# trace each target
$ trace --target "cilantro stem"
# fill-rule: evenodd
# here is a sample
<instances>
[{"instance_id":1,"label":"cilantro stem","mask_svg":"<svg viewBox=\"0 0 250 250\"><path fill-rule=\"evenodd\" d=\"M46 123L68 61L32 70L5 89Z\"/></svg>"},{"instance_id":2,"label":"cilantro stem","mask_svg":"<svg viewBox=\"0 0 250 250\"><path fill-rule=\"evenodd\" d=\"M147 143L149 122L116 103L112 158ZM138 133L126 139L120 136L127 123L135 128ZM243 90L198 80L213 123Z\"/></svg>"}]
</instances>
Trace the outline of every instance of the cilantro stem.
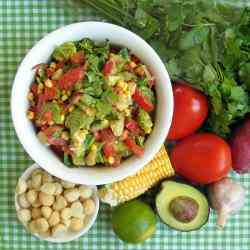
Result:
<instances>
[{"instance_id":1,"label":"cilantro stem","mask_svg":"<svg viewBox=\"0 0 250 250\"><path fill-rule=\"evenodd\" d=\"M191 27L206 26L215 26L215 24L214 23L210 23L196 24L191 24L183 23L183 26Z\"/></svg>"}]
</instances>

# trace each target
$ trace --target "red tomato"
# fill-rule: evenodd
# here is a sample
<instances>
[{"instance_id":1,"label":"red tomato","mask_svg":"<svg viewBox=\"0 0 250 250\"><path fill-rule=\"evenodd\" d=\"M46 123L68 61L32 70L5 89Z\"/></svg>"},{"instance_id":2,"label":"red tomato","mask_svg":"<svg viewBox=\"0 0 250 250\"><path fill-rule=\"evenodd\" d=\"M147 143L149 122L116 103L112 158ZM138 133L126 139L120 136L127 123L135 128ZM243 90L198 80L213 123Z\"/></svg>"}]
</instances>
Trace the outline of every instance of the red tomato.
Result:
<instances>
[{"instance_id":1,"label":"red tomato","mask_svg":"<svg viewBox=\"0 0 250 250\"><path fill-rule=\"evenodd\" d=\"M83 64L85 60L84 53L81 51L77 52L71 57L71 62L74 64Z\"/></svg>"},{"instance_id":2,"label":"red tomato","mask_svg":"<svg viewBox=\"0 0 250 250\"><path fill-rule=\"evenodd\" d=\"M136 143L131 137L129 137L125 139L125 143L130 150L136 155L139 156L143 156L144 152L144 149L138 145Z\"/></svg>"},{"instance_id":3,"label":"red tomato","mask_svg":"<svg viewBox=\"0 0 250 250\"><path fill-rule=\"evenodd\" d=\"M63 89L68 90L70 89L74 86L76 82L83 79L85 74L83 67L77 67L72 69L71 69L67 71L67 72L62 75L58 81L59 86Z\"/></svg>"},{"instance_id":4,"label":"red tomato","mask_svg":"<svg viewBox=\"0 0 250 250\"><path fill-rule=\"evenodd\" d=\"M106 77L107 76L112 73L113 70L115 65L113 61L111 60L110 60L106 62L103 67L103 73Z\"/></svg>"},{"instance_id":5,"label":"red tomato","mask_svg":"<svg viewBox=\"0 0 250 250\"><path fill-rule=\"evenodd\" d=\"M47 111L46 113L45 111L42 117L42 120L46 122L49 122L53 120L53 115L52 111Z\"/></svg>"},{"instance_id":6,"label":"red tomato","mask_svg":"<svg viewBox=\"0 0 250 250\"><path fill-rule=\"evenodd\" d=\"M125 125L125 126L128 130L134 134L139 134L141 130L140 129L139 125L138 124L135 120L132 119L128 121Z\"/></svg>"},{"instance_id":7,"label":"red tomato","mask_svg":"<svg viewBox=\"0 0 250 250\"><path fill-rule=\"evenodd\" d=\"M105 157L114 156L116 154L115 149L112 142L108 142L104 144L103 149L103 150Z\"/></svg>"},{"instance_id":8,"label":"red tomato","mask_svg":"<svg viewBox=\"0 0 250 250\"><path fill-rule=\"evenodd\" d=\"M48 78L52 77L52 76L55 72L55 68L48 67L50 68L46 68L46 71L47 77L50 77Z\"/></svg>"},{"instance_id":9,"label":"red tomato","mask_svg":"<svg viewBox=\"0 0 250 250\"><path fill-rule=\"evenodd\" d=\"M231 169L232 165L231 152L229 145L221 138L216 135L209 133L202 133L189 136L178 143L174 147L170 155L171 161L177 173L186 178L196 183L202 184L206 184L211 183L217 181L226 176Z\"/></svg>"},{"instance_id":10,"label":"red tomato","mask_svg":"<svg viewBox=\"0 0 250 250\"><path fill-rule=\"evenodd\" d=\"M56 96L57 93L55 85L54 86L49 88L47 86L44 90L44 95L43 93L44 97L44 101L53 100Z\"/></svg>"},{"instance_id":11,"label":"red tomato","mask_svg":"<svg viewBox=\"0 0 250 250\"><path fill-rule=\"evenodd\" d=\"M34 82L31 86L31 91L35 97L37 95L38 87L39 86L35 83Z\"/></svg>"},{"instance_id":12,"label":"red tomato","mask_svg":"<svg viewBox=\"0 0 250 250\"><path fill-rule=\"evenodd\" d=\"M103 129L99 131L99 137L101 141L108 142L112 142L115 138L115 136L110 128L105 128L107 129Z\"/></svg>"},{"instance_id":13,"label":"red tomato","mask_svg":"<svg viewBox=\"0 0 250 250\"><path fill-rule=\"evenodd\" d=\"M172 122L170 130L167 138L171 140L177 140L189 135L195 132L202 124L206 118L208 114L208 102L206 96L199 91L183 83L186 83L183 81L175 83L173 86L174 104L174 110Z\"/></svg>"},{"instance_id":14,"label":"red tomato","mask_svg":"<svg viewBox=\"0 0 250 250\"><path fill-rule=\"evenodd\" d=\"M62 129L62 127L60 126L54 125L56 126L51 126L47 128L44 130L41 131L46 135L48 143L51 145L59 146L63 146L67 144L67 142L63 139L59 137L58 139L57 136L55 136L56 133Z\"/></svg>"},{"instance_id":15,"label":"red tomato","mask_svg":"<svg viewBox=\"0 0 250 250\"><path fill-rule=\"evenodd\" d=\"M142 108L146 111L149 112L153 111L154 109L154 105L144 96L140 93L139 89L136 88L134 95L132 97L135 102Z\"/></svg>"}]
</instances>

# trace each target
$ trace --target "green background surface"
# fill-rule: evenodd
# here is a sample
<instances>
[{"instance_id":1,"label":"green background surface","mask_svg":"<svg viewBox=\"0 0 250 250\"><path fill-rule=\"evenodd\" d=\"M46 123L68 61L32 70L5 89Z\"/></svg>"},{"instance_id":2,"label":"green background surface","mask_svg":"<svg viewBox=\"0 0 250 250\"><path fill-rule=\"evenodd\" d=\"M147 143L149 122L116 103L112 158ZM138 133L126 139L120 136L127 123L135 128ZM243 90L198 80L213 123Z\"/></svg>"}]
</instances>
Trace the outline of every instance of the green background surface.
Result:
<instances>
[{"instance_id":1,"label":"green background surface","mask_svg":"<svg viewBox=\"0 0 250 250\"><path fill-rule=\"evenodd\" d=\"M27 233L22 226L17 222L15 211L13 198L16 181L23 171L32 161L27 155L18 141L13 128L11 119L9 103L12 83L17 69L23 57L36 42L49 32L57 28L74 22L90 20L101 20L83 6L73 0L0 0L0 250L8 250L51 249L55 250L60 249L70 250L81 249L114 250L125 249L154 249L185 250L189 249L200 250L230 250L228 249L246 250L250 250L250 199L248 193L246 204L240 213L231 218L223 231L218 231L215 226L215 215L213 211L210 216L209 223L200 230L195 232L185 233L178 232L170 229L158 220L157 226L157 230L154 236L143 244L139 245L131 245L124 243L117 238L115 236L111 229L109 208L102 205L99 214L97 221L88 234L73 242L62 244L54 244L39 240ZM240 177L234 174L235 178L241 181L248 190L250 189L250 176L245 175Z\"/></svg>"}]
</instances>

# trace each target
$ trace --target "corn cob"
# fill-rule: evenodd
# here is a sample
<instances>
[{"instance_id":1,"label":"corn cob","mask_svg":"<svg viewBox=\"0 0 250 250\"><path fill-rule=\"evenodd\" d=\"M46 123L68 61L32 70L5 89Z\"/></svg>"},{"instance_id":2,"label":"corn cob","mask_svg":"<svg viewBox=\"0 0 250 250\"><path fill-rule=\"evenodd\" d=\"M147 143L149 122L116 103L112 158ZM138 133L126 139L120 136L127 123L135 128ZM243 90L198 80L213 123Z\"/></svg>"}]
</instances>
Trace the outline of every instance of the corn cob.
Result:
<instances>
[{"instance_id":1,"label":"corn cob","mask_svg":"<svg viewBox=\"0 0 250 250\"><path fill-rule=\"evenodd\" d=\"M174 170L171 165L168 155L164 146L160 150L156 155L153 160L148 163L142 170L138 171L135 175L127 177L123 180L106 185L102 188L98 190L99 197L101 201L110 204L111 206L115 206L126 201L133 199L137 197L142 194L155 185L161 180L174 175Z\"/></svg>"}]
</instances>

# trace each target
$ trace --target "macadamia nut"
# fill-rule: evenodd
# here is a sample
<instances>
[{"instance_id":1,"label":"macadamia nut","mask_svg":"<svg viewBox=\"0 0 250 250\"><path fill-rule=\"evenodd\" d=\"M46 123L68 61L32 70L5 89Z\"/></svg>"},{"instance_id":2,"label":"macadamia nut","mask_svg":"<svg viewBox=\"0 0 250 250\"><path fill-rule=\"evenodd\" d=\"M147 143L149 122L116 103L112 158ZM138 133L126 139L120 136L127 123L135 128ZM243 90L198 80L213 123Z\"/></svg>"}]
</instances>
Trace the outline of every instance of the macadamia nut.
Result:
<instances>
[{"instance_id":1,"label":"macadamia nut","mask_svg":"<svg viewBox=\"0 0 250 250\"><path fill-rule=\"evenodd\" d=\"M32 189L30 190L26 193L26 197L28 201L28 202L32 204L36 202L38 194L38 192L36 190Z\"/></svg>"},{"instance_id":2,"label":"macadamia nut","mask_svg":"<svg viewBox=\"0 0 250 250\"><path fill-rule=\"evenodd\" d=\"M93 200L92 199L88 199L84 201L82 205L83 205L84 211L84 212L86 215L90 215L94 213L95 211L95 204Z\"/></svg>"},{"instance_id":3,"label":"macadamia nut","mask_svg":"<svg viewBox=\"0 0 250 250\"><path fill-rule=\"evenodd\" d=\"M60 215L58 211L53 211L51 215L48 220L50 226L54 226L60 222Z\"/></svg>"},{"instance_id":4,"label":"macadamia nut","mask_svg":"<svg viewBox=\"0 0 250 250\"><path fill-rule=\"evenodd\" d=\"M50 206L54 203L55 199L56 198L52 195L46 194L42 192L40 192L39 195L39 200L43 206Z\"/></svg>"},{"instance_id":5,"label":"macadamia nut","mask_svg":"<svg viewBox=\"0 0 250 250\"><path fill-rule=\"evenodd\" d=\"M71 220L70 227L69 225L70 230L76 232L80 231L83 227L84 224L82 219L76 218L72 218Z\"/></svg>"},{"instance_id":6,"label":"macadamia nut","mask_svg":"<svg viewBox=\"0 0 250 250\"><path fill-rule=\"evenodd\" d=\"M39 232L45 232L49 229L49 225L47 220L44 218L40 218L35 220L36 224L36 227Z\"/></svg>"},{"instance_id":7,"label":"macadamia nut","mask_svg":"<svg viewBox=\"0 0 250 250\"><path fill-rule=\"evenodd\" d=\"M29 209L22 209L18 211L17 214L19 220L24 224L25 224L31 220L31 213Z\"/></svg>"},{"instance_id":8,"label":"macadamia nut","mask_svg":"<svg viewBox=\"0 0 250 250\"><path fill-rule=\"evenodd\" d=\"M91 189L90 187L83 185L82 184L79 188L80 197L83 199L87 199L91 197L93 193L92 187Z\"/></svg>"},{"instance_id":9,"label":"macadamia nut","mask_svg":"<svg viewBox=\"0 0 250 250\"><path fill-rule=\"evenodd\" d=\"M54 183L56 188L54 195L58 195L62 194L63 190L63 188L61 184L57 182Z\"/></svg>"},{"instance_id":10,"label":"macadamia nut","mask_svg":"<svg viewBox=\"0 0 250 250\"><path fill-rule=\"evenodd\" d=\"M66 189L73 188L75 187L75 184L70 182L61 180L61 182L62 186Z\"/></svg>"},{"instance_id":11,"label":"macadamia nut","mask_svg":"<svg viewBox=\"0 0 250 250\"><path fill-rule=\"evenodd\" d=\"M52 229L52 234L54 237L58 237L60 236L67 231L67 229L65 225L63 224L59 224L55 225Z\"/></svg>"},{"instance_id":12,"label":"macadamia nut","mask_svg":"<svg viewBox=\"0 0 250 250\"><path fill-rule=\"evenodd\" d=\"M56 201L53 205L53 209L57 211L61 210L67 206L67 202L65 198L62 196L60 195L56 197Z\"/></svg>"},{"instance_id":13,"label":"macadamia nut","mask_svg":"<svg viewBox=\"0 0 250 250\"><path fill-rule=\"evenodd\" d=\"M79 198L80 194L77 188L70 188L72 189L68 189L64 191L64 195L65 199L69 202L73 202L77 200Z\"/></svg>"},{"instance_id":14,"label":"macadamia nut","mask_svg":"<svg viewBox=\"0 0 250 250\"><path fill-rule=\"evenodd\" d=\"M42 217L41 209L39 208L32 208L31 213L32 219L37 219L41 217Z\"/></svg>"},{"instance_id":15,"label":"macadamia nut","mask_svg":"<svg viewBox=\"0 0 250 250\"><path fill-rule=\"evenodd\" d=\"M77 201L76 201L72 203L71 206L71 215L74 217L79 218L83 218L84 216L84 210L82 205L81 202Z\"/></svg>"},{"instance_id":16,"label":"macadamia nut","mask_svg":"<svg viewBox=\"0 0 250 250\"><path fill-rule=\"evenodd\" d=\"M41 213L43 217L47 219L51 216L52 212L52 209L51 208L47 206L43 206L41 209Z\"/></svg>"},{"instance_id":17,"label":"macadamia nut","mask_svg":"<svg viewBox=\"0 0 250 250\"><path fill-rule=\"evenodd\" d=\"M42 192L50 195L54 195L56 190L56 186L55 184L51 182L46 182L48 183L45 183L41 186L40 191L42 191Z\"/></svg>"},{"instance_id":18,"label":"macadamia nut","mask_svg":"<svg viewBox=\"0 0 250 250\"><path fill-rule=\"evenodd\" d=\"M61 210L61 216L62 220L66 220L70 219L72 215L71 210L71 208L65 208Z\"/></svg>"},{"instance_id":19,"label":"macadamia nut","mask_svg":"<svg viewBox=\"0 0 250 250\"><path fill-rule=\"evenodd\" d=\"M31 178L32 183L32 187L37 190L39 190L40 187L42 183L42 175L40 174L35 174L37 175L32 175L32 180Z\"/></svg>"},{"instance_id":20,"label":"macadamia nut","mask_svg":"<svg viewBox=\"0 0 250 250\"><path fill-rule=\"evenodd\" d=\"M26 193L23 193L19 195L18 198L18 204L21 206L19 207L26 208L30 207L30 204L26 197Z\"/></svg>"},{"instance_id":21,"label":"macadamia nut","mask_svg":"<svg viewBox=\"0 0 250 250\"><path fill-rule=\"evenodd\" d=\"M16 192L17 194L21 194L25 192L26 192L27 188L27 184L26 181L25 181L21 179L19 179L19 180L16 187Z\"/></svg>"}]
</instances>

